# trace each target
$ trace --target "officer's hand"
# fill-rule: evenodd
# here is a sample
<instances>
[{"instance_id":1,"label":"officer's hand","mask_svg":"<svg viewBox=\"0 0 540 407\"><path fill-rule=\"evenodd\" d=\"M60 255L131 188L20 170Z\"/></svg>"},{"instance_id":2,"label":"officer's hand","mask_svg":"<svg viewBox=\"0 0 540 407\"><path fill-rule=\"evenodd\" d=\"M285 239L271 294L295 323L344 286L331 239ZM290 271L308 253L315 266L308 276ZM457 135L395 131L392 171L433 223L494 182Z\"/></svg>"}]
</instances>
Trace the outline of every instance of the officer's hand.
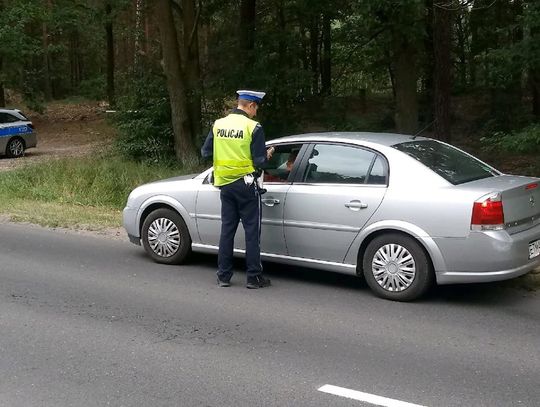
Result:
<instances>
[{"instance_id":1,"label":"officer's hand","mask_svg":"<svg viewBox=\"0 0 540 407\"><path fill-rule=\"evenodd\" d=\"M270 160L275 150L275 148L274 147L270 147L267 151L267 160Z\"/></svg>"}]
</instances>

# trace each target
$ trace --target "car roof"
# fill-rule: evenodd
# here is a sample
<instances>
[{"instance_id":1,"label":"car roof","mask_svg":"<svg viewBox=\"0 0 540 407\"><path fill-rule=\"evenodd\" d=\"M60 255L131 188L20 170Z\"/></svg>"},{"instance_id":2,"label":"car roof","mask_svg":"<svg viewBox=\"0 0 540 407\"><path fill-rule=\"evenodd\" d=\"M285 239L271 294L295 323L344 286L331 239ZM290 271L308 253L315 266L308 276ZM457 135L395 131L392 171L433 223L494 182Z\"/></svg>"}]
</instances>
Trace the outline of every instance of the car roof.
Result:
<instances>
[{"instance_id":1,"label":"car roof","mask_svg":"<svg viewBox=\"0 0 540 407\"><path fill-rule=\"evenodd\" d=\"M0 113L22 113L22 111L18 109L12 109L0 108Z\"/></svg>"},{"instance_id":2,"label":"car roof","mask_svg":"<svg viewBox=\"0 0 540 407\"><path fill-rule=\"evenodd\" d=\"M332 141L350 141L354 142L361 141L373 143L386 146L392 146L401 143L414 140L428 140L428 138L409 135L392 133L355 132L320 132L316 133L309 133L287 136L271 140L271 142L309 142Z\"/></svg>"}]
</instances>

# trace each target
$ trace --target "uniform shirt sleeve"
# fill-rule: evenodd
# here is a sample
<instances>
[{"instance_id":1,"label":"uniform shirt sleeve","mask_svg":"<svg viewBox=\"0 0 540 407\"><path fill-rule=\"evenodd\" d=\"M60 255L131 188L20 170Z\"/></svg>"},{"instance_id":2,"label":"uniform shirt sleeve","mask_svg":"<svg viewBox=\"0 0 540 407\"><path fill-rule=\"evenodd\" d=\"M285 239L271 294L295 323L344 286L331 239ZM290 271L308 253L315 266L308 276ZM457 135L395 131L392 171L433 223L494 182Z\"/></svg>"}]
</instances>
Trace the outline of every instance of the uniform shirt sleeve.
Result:
<instances>
[{"instance_id":1,"label":"uniform shirt sleeve","mask_svg":"<svg viewBox=\"0 0 540 407\"><path fill-rule=\"evenodd\" d=\"M250 145L253 163L255 168L259 168L264 169L267 163L267 157L264 131L261 125L258 123L253 132L252 136L251 147Z\"/></svg>"},{"instance_id":2,"label":"uniform shirt sleeve","mask_svg":"<svg viewBox=\"0 0 540 407\"><path fill-rule=\"evenodd\" d=\"M207 159L212 157L213 155L213 126L212 126L203 145L201 149L201 154L203 158Z\"/></svg>"}]
</instances>

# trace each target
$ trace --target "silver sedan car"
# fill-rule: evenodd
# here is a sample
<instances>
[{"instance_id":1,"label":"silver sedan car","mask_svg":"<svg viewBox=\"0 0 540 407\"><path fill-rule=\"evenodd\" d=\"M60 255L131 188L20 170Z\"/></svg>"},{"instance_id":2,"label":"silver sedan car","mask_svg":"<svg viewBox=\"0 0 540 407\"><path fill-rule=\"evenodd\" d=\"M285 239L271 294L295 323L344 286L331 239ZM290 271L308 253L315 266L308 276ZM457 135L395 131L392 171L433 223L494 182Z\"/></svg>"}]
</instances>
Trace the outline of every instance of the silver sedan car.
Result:
<instances>
[{"instance_id":1,"label":"silver sedan car","mask_svg":"<svg viewBox=\"0 0 540 407\"><path fill-rule=\"evenodd\" d=\"M276 148L264 178L261 248L263 260L346 273L363 277L375 294L390 300L409 301L418 298L434 283L441 284L488 282L513 278L527 273L540 265L540 178L506 175L459 149L433 139L393 134L357 133L319 133L285 137L266 143ZM184 263L191 251L217 253L220 233L220 190L212 185L212 168L198 175L164 180L137 187L130 195L123 213L124 226L132 242L143 246L155 261L168 264ZM244 256L245 243L243 230L238 231L235 242L235 255Z\"/></svg>"}]
</instances>

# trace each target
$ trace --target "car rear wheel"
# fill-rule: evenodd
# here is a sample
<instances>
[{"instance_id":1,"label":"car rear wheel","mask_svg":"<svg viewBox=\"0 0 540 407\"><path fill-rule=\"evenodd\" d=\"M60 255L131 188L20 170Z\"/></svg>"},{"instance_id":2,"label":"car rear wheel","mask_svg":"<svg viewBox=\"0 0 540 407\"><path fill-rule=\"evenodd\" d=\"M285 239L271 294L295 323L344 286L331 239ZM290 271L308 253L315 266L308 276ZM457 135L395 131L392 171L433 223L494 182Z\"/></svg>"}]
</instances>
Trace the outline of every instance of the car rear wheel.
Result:
<instances>
[{"instance_id":1,"label":"car rear wheel","mask_svg":"<svg viewBox=\"0 0 540 407\"><path fill-rule=\"evenodd\" d=\"M364 276L368 285L376 295L386 299L398 301L411 301L420 297L429 289L433 282L433 273L431 264L422 247L412 238L401 234L389 233L377 237L370 242L365 251L363 262Z\"/></svg>"},{"instance_id":2,"label":"car rear wheel","mask_svg":"<svg viewBox=\"0 0 540 407\"><path fill-rule=\"evenodd\" d=\"M191 252L191 239L186 225L181 216L176 212L167 208L160 208L150 213L146 218L142 227L142 238L143 246L148 254L152 257L155 262L166 264L179 264L183 263Z\"/></svg>"},{"instance_id":3,"label":"car rear wheel","mask_svg":"<svg viewBox=\"0 0 540 407\"><path fill-rule=\"evenodd\" d=\"M11 139L8 143L6 147L6 154L7 156L12 158L16 158L20 157L24 155L24 148L25 150L24 142L21 138L17 137Z\"/></svg>"}]
</instances>

